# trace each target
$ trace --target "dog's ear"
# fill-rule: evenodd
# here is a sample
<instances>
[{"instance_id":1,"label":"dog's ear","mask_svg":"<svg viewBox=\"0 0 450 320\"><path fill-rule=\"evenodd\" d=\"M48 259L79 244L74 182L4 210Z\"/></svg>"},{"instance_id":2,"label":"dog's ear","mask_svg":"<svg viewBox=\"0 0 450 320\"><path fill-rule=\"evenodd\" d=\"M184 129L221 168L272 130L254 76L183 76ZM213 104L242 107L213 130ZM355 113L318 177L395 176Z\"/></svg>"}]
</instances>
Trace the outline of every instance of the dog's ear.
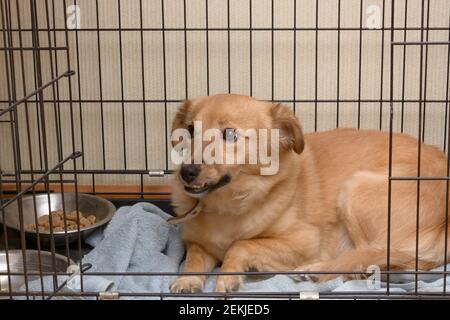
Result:
<instances>
[{"instance_id":1,"label":"dog's ear","mask_svg":"<svg viewBox=\"0 0 450 320\"><path fill-rule=\"evenodd\" d=\"M186 127L189 114L191 105L191 101L189 100L185 100L179 108L176 114L172 123L172 131L176 130L174 129L182 128Z\"/></svg>"},{"instance_id":2,"label":"dog's ear","mask_svg":"<svg viewBox=\"0 0 450 320\"><path fill-rule=\"evenodd\" d=\"M171 132L172 132L177 129L182 128L187 128L188 123L190 119L190 115L191 107L192 104L190 100L185 100L179 108L176 114L172 123L172 127ZM179 142L173 141L172 142L172 146L173 146Z\"/></svg>"},{"instance_id":3,"label":"dog's ear","mask_svg":"<svg viewBox=\"0 0 450 320\"><path fill-rule=\"evenodd\" d=\"M298 120L293 113L287 106L280 104L275 104L271 106L272 127L280 130L279 134L280 136L280 147L286 150L294 150L297 154L301 154L304 148L304 139L302 129L300 124Z\"/></svg>"}]
</instances>

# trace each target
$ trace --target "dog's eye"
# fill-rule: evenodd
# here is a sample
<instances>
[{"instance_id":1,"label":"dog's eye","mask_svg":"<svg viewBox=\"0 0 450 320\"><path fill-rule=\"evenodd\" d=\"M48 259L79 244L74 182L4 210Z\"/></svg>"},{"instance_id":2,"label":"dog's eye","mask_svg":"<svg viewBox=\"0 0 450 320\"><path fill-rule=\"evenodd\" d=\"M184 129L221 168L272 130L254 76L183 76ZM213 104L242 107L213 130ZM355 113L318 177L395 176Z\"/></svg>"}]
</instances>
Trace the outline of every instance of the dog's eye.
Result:
<instances>
[{"instance_id":1,"label":"dog's eye","mask_svg":"<svg viewBox=\"0 0 450 320\"><path fill-rule=\"evenodd\" d=\"M236 130L231 128L226 128L223 132L223 139L228 142L233 142L237 140L237 137Z\"/></svg>"},{"instance_id":2,"label":"dog's eye","mask_svg":"<svg viewBox=\"0 0 450 320\"><path fill-rule=\"evenodd\" d=\"M194 127L193 125L189 125L187 128L187 130L188 130L191 137L195 136L194 135Z\"/></svg>"}]
</instances>

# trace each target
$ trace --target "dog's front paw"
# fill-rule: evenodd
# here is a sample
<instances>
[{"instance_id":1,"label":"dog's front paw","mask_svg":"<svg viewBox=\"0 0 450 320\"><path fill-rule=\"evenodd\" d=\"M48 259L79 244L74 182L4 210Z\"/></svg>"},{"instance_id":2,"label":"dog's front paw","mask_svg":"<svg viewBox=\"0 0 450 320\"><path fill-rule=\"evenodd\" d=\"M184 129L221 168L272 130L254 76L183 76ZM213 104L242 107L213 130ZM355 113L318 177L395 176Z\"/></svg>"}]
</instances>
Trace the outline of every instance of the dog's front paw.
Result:
<instances>
[{"instance_id":1,"label":"dog's front paw","mask_svg":"<svg viewBox=\"0 0 450 320\"><path fill-rule=\"evenodd\" d=\"M204 282L203 278L199 276L183 276L179 277L172 283L170 287L170 291L173 293L196 293L201 292L203 288Z\"/></svg>"},{"instance_id":2,"label":"dog's front paw","mask_svg":"<svg viewBox=\"0 0 450 320\"><path fill-rule=\"evenodd\" d=\"M316 274L308 274L306 273L302 274L294 274L290 277L297 281L304 282L304 281L309 282L319 282L321 281L320 277ZM309 272L312 271L321 270L320 267L321 265L318 263L314 264L300 266L293 271L305 272Z\"/></svg>"},{"instance_id":3,"label":"dog's front paw","mask_svg":"<svg viewBox=\"0 0 450 320\"><path fill-rule=\"evenodd\" d=\"M290 276L293 280L300 282L315 282L315 279L313 278L310 277L312 276L305 274L294 274ZM301 271L303 272L305 270L297 269L293 270L296 271Z\"/></svg>"},{"instance_id":4,"label":"dog's front paw","mask_svg":"<svg viewBox=\"0 0 450 320\"><path fill-rule=\"evenodd\" d=\"M306 272L303 274L295 274L291 276L294 280L301 281L315 282L318 283L328 281L337 277L339 275L331 274L324 274L314 273L308 274L308 272L330 272L333 270L323 263L322 262L300 266L293 271Z\"/></svg>"},{"instance_id":5,"label":"dog's front paw","mask_svg":"<svg viewBox=\"0 0 450 320\"><path fill-rule=\"evenodd\" d=\"M237 291L239 288L242 282L242 277L238 275L220 275L222 276L218 276L216 283L216 292L228 292Z\"/></svg>"}]
</instances>

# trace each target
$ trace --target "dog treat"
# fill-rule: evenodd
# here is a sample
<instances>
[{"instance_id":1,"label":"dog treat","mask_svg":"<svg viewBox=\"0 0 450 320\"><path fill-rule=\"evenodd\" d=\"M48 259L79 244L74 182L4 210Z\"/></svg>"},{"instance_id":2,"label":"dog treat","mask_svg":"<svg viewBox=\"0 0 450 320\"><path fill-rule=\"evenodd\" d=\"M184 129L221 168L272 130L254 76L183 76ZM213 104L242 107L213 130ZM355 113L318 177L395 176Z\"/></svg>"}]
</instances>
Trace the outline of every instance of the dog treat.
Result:
<instances>
[{"instance_id":1,"label":"dog treat","mask_svg":"<svg viewBox=\"0 0 450 320\"><path fill-rule=\"evenodd\" d=\"M96 222L96 217L94 215L90 215L86 218L92 223L90 224L95 224Z\"/></svg>"},{"instance_id":2,"label":"dog treat","mask_svg":"<svg viewBox=\"0 0 450 320\"><path fill-rule=\"evenodd\" d=\"M74 221L72 221L68 220L67 223L67 229L70 230L77 230L77 223Z\"/></svg>"},{"instance_id":3,"label":"dog treat","mask_svg":"<svg viewBox=\"0 0 450 320\"><path fill-rule=\"evenodd\" d=\"M89 220L86 218L81 216L80 219L80 226L85 227L90 225L91 224Z\"/></svg>"},{"instance_id":4,"label":"dog treat","mask_svg":"<svg viewBox=\"0 0 450 320\"><path fill-rule=\"evenodd\" d=\"M48 221L49 221L48 215L45 215L38 218L38 225L40 226L44 226L48 225Z\"/></svg>"},{"instance_id":5,"label":"dog treat","mask_svg":"<svg viewBox=\"0 0 450 320\"><path fill-rule=\"evenodd\" d=\"M51 213L47 215L40 216L37 222L38 230L41 231L49 231L51 226L54 232L60 232L65 230L64 225L64 211L60 210L49 212ZM87 227L96 223L96 216L92 215L85 217L81 211L78 211L74 210L65 215L67 230L69 231L78 229L78 216L79 220L80 228ZM36 230L36 224L27 224L25 227L27 230L34 231ZM51 224L50 221L50 216L51 214Z\"/></svg>"},{"instance_id":6,"label":"dog treat","mask_svg":"<svg viewBox=\"0 0 450 320\"><path fill-rule=\"evenodd\" d=\"M67 215L66 217L68 220L77 221L77 212L78 211L74 210L72 211L68 214ZM80 219L82 216L81 211L80 213Z\"/></svg>"}]
</instances>

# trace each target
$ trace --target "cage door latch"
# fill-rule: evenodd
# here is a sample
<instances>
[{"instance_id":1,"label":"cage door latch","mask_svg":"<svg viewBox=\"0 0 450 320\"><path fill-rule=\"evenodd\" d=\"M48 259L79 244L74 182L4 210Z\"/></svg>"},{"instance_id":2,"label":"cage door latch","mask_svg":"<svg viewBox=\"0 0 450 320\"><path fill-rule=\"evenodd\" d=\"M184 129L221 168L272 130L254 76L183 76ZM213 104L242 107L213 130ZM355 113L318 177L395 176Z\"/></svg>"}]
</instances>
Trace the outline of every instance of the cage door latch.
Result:
<instances>
[{"instance_id":1,"label":"cage door latch","mask_svg":"<svg viewBox=\"0 0 450 320\"><path fill-rule=\"evenodd\" d=\"M152 177L164 177L165 173L164 174L164 170L150 170L148 173L149 176Z\"/></svg>"},{"instance_id":2,"label":"cage door latch","mask_svg":"<svg viewBox=\"0 0 450 320\"><path fill-rule=\"evenodd\" d=\"M299 295L300 300L318 300L320 299L319 292L311 291L303 291L305 292L300 292Z\"/></svg>"},{"instance_id":3,"label":"cage door latch","mask_svg":"<svg viewBox=\"0 0 450 320\"><path fill-rule=\"evenodd\" d=\"M119 298L119 292L99 292L98 299L99 300L118 300Z\"/></svg>"}]
</instances>

